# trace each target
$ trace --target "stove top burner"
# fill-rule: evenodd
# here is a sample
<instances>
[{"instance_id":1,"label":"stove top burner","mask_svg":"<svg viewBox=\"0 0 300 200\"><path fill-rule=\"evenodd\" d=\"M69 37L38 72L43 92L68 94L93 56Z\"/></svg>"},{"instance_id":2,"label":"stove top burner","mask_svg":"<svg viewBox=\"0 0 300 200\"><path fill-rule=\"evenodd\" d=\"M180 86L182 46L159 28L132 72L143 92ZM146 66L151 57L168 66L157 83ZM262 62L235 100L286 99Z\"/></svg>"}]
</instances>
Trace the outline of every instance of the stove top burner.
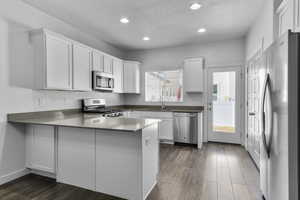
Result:
<instances>
[{"instance_id":1,"label":"stove top burner","mask_svg":"<svg viewBox=\"0 0 300 200\"><path fill-rule=\"evenodd\" d=\"M119 117L124 115L120 112L111 112L113 113L104 114L101 116L106 117Z\"/></svg>"},{"instance_id":2,"label":"stove top burner","mask_svg":"<svg viewBox=\"0 0 300 200\"><path fill-rule=\"evenodd\" d=\"M98 113L102 115L100 116L107 117L118 117L123 115L122 111L118 110L114 110L111 108L107 108L105 105L105 100L101 99L84 99L82 103L83 104L82 111L85 113Z\"/></svg>"},{"instance_id":3,"label":"stove top burner","mask_svg":"<svg viewBox=\"0 0 300 200\"><path fill-rule=\"evenodd\" d=\"M96 108L92 109L86 109L82 112L87 113L98 113L102 115L104 117L118 117L123 116L123 113L122 112L118 110L114 110L107 108Z\"/></svg>"}]
</instances>

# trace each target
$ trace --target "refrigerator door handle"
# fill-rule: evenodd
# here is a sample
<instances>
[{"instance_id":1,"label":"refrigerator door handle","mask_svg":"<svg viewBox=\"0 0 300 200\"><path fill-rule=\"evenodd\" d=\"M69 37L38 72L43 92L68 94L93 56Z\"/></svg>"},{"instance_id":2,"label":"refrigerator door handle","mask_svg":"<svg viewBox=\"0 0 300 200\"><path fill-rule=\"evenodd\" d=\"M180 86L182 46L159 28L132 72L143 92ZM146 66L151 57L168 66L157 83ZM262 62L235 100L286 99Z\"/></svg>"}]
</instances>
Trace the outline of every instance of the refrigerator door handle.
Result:
<instances>
[{"instance_id":1,"label":"refrigerator door handle","mask_svg":"<svg viewBox=\"0 0 300 200\"><path fill-rule=\"evenodd\" d=\"M266 79L263 90L262 103L261 111L262 123L262 134L263 146L264 146L268 156L268 158L270 158L271 144L272 139L273 135L273 129L272 131L273 125L273 113L272 108L271 87L270 76L271 75L267 74ZM267 120L269 120L269 131L268 135L270 135L269 137L269 141L267 141L266 130L266 120L265 107L266 95L267 91L269 91L269 95L270 111L269 110L270 115L268 116Z\"/></svg>"}]
</instances>

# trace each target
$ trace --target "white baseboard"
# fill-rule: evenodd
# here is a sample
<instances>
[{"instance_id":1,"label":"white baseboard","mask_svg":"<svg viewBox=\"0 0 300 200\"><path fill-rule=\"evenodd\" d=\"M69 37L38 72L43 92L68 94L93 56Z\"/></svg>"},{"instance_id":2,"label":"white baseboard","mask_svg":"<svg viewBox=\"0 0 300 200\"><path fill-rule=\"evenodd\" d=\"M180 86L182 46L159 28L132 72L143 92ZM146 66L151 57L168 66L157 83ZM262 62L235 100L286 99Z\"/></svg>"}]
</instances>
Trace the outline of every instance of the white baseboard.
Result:
<instances>
[{"instance_id":1,"label":"white baseboard","mask_svg":"<svg viewBox=\"0 0 300 200\"><path fill-rule=\"evenodd\" d=\"M174 142L173 140L165 139L160 139L160 143L167 144L172 144L173 146Z\"/></svg>"},{"instance_id":2,"label":"white baseboard","mask_svg":"<svg viewBox=\"0 0 300 200\"><path fill-rule=\"evenodd\" d=\"M21 177L26 175L30 173L30 170L29 170L25 168L24 169L18 170L2 176L0 178L0 185L1 185L14 180Z\"/></svg>"},{"instance_id":3,"label":"white baseboard","mask_svg":"<svg viewBox=\"0 0 300 200\"><path fill-rule=\"evenodd\" d=\"M150 189L147 193L144 198L144 200L146 200L149 195L152 191L156 185L157 183L157 182L156 180Z\"/></svg>"},{"instance_id":4,"label":"white baseboard","mask_svg":"<svg viewBox=\"0 0 300 200\"><path fill-rule=\"evenodd\" d=\"M41 176L48 177L49 178L56 179L56 174L42 171L38 170L31 169L30 172L30 173L35 174Z\"/></svg>"}]
</instances>

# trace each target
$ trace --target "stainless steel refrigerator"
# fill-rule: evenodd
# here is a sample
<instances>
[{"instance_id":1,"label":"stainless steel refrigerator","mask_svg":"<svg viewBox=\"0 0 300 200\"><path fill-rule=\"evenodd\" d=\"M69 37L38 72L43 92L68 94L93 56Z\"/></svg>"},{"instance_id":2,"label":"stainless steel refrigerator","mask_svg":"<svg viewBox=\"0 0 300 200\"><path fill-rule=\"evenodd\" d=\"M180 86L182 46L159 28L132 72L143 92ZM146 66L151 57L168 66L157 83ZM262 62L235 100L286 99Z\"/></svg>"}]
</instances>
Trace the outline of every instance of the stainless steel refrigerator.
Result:
<instances>
[{"instance_id":1,"label":"stainless steel refrigerator","mask_svg":"<svg viewBox=\"0 0 300 200\"><path fill-rule=\"evenodd\" d=\"M298 127L299 121L298 117L299 109L299 61L300 57L299 52L300 33L293 33L289 31L276 41L264 52L264 56L267 60L264 65L260 73L264 75L265 80L262 93L261 104L261 128L262 135L260 147L260 187L263 195L266 200L298 200L299 180L298 167L299 157L299 146L298 148L299 138Z\"/></svg>"}]
</instances>

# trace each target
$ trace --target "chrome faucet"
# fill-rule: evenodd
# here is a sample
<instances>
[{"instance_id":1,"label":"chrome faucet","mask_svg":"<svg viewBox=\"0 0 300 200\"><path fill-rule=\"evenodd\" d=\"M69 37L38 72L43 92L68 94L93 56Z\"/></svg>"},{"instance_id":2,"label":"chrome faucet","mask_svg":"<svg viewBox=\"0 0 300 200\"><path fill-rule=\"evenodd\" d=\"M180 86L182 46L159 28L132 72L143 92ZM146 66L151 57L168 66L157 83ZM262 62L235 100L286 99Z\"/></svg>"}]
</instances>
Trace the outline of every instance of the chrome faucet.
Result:
<instances>
[{"instance_id":1,"label":"chrome faucet","mask_svg":"<svg viewBox=\"0 0 300 200\"><path fill-rule=\"evenodd\" d=\"M161 98L161 110L162 110L166 109L166 106L164 100L164 87L162 87Z\"/></svg>"}]
</instances>

